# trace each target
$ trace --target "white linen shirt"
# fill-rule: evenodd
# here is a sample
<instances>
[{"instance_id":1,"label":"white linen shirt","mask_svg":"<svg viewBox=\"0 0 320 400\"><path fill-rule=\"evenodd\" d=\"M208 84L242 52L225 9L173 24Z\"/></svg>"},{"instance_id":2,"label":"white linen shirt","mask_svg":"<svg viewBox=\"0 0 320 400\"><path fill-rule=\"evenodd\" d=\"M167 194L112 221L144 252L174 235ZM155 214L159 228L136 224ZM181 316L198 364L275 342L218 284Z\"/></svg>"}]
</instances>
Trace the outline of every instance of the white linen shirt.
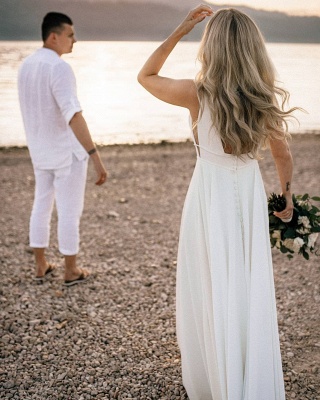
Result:
<instances>
[{"instance_id":1,"label":"white linen shirt","mask_svg":"<svg viewBox=\"0 0 320 400\"><path fill-rule=\"evenodd\" d=\"M68 167L72 162L73 153L79 161L88 158L87 153L75 136L69 124L75 113L82 111L77 97L75 77L70 65L63 61L55 51L46 48L42 48L26 58L20 68L18 78L18 85L20 105L29 151L34 167L40 169L55 169Z\"/></svg>"}]
</instances>

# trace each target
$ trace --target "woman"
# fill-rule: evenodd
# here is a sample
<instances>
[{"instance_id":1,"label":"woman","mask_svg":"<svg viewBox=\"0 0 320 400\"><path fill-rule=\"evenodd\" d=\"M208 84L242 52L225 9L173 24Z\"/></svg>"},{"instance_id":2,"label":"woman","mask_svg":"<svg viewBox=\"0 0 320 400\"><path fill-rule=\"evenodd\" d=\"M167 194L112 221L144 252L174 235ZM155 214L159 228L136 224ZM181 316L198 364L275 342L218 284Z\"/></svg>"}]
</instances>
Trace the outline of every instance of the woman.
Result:
<instances>
[{"instance_id":1,"label":"woman","mask_svg":"<svg viewBox=\"0 0 320 400\"><path fill-rule=\"evenodd\" d=\"M279 218L291 218L293 210L292 197L290 190L293 166L291 154L286 141L286 118L293 110L285 111L277 104L276 95L286 102L288 93L276 87L273 68L268 56L262 36L255 24L248 16L234 9L224 9L214 13L207 5L200 5L189 13L187 17L148 59L138 75L138 80L149 92L163 101L189 109L192 121L193 137L197 153L197 161L185 202L182 218L179 245L177 275L177 335L182 358L183 383L191 400L280 400L285 399L277 323L271 254L269 239L267 201L258 165L259 151L265 144L269 144L277 167L282 191L287 203L285 210L275 213ZM210 16L200 47L199 56L202 66L196 80L177 80L159 76L159 71L179 40L201 21Z\"/></svg>"}]
</instances>

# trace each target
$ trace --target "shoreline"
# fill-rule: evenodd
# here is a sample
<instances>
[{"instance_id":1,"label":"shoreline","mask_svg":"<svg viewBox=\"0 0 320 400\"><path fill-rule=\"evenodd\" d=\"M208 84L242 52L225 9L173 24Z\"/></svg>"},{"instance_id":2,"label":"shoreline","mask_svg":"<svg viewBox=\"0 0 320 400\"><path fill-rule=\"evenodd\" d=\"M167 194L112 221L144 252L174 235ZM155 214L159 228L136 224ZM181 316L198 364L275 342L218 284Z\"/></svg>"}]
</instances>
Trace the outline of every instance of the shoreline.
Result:
<instances>
[{"instance_id":1,"label":"shoreline","mask_svg":"<svg viewBox=\"0 0 320 400\"><path fill-rule=\"evenodd\" d=\"M184 140L169 140L165 139L153 142L126 143L117 143L107 144L95 143L99 149L117 147L121 146L121 147L144 146L148 146L177 145L187 143L192 143L192 138L187 138ZM315 130L302 133L290 133L292 138L302 139L300 138L308 139L312 138L316 136L320 136L320 130ZM10 146L0 146L0 152L27 150L27 145L14 145Z\"/></svg>"}]
</instances>

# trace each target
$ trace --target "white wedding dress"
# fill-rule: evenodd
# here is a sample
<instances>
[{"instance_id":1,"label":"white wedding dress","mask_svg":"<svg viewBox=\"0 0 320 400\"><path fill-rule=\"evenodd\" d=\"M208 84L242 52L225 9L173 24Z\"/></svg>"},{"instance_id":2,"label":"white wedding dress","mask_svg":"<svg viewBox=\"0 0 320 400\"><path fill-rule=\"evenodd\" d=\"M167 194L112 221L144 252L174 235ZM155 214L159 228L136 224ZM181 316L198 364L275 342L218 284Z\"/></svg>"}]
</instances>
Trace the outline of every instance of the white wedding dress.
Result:
<instances>
[{"instance_id":1,"label":"white wedding dress","mask_svg":"<svg viewBox=\"0 0 320 400\"><path fill-rule=\"evenodd\" d=\"M258 163L246 155L241 159L225 153L219 136L211 127L210 110L205 106L203 114L198 124L197 162L185 201L182 217L179 244L177 274L177 334L182 360L182 372L183 382L190 400L285 400L285 395L278 332L271 253L269 238L267 201Z\"/></svg>"}]
</instances>

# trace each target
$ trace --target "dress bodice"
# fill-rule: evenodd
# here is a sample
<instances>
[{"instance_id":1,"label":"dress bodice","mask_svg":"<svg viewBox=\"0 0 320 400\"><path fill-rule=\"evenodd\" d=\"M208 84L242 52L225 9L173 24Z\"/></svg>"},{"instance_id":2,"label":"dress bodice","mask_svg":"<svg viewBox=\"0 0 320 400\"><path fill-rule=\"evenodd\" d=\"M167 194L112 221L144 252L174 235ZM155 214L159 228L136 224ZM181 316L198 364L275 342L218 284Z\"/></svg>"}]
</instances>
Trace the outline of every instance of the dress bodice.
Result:
<instances>
[{"instance_id":1,"label":"dress bodice","mask_svg":"<svg viewBox=\"0 0 320 400\"><path fill-rule=\"evenodd\" d=\"M192 138L197 151L198 158L229 168L238 168L242 166L246 166L249 162L256 161L248 154L243 154L240 158L232 154L225 153L220 136L216 129L212 125L212 121L209 108L205 102L202 114L200 112L197 127L197 141L192 129Z\"/></svg>"}]
</instances>

